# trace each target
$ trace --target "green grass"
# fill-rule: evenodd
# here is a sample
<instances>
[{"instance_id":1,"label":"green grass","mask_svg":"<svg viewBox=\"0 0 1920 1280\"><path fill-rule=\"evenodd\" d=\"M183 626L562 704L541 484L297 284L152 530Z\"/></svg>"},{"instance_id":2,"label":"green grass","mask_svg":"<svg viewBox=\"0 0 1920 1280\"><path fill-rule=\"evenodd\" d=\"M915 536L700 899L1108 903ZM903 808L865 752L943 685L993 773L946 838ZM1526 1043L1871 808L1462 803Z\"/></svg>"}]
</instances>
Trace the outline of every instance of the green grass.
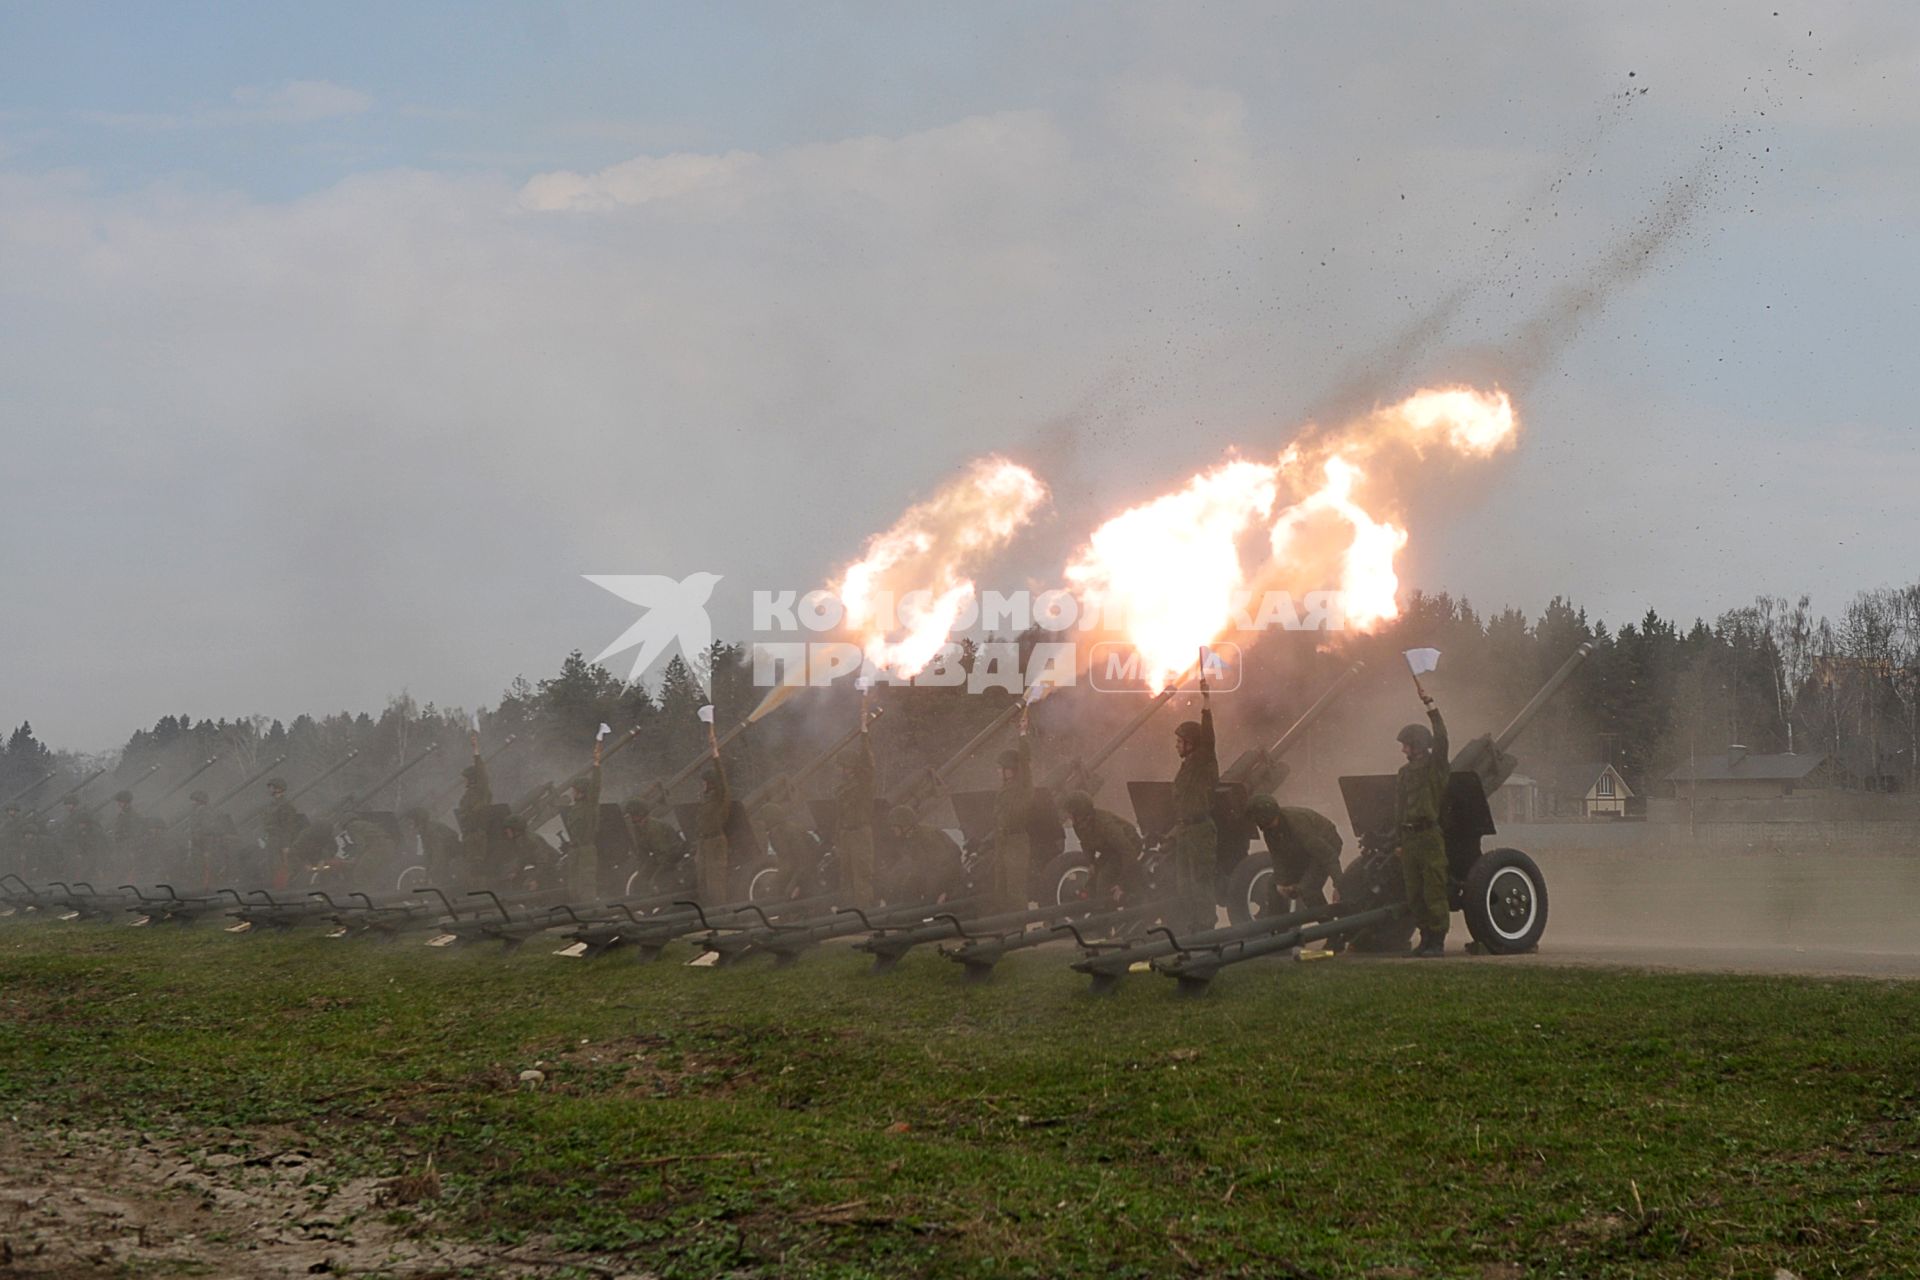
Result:
<instances>
[{"instance_id":1,"label":"green grass","mask_svg":"<svg viewBox=\"0 0 1920 1280\"><path fill-rule=\"evenodd\" d=\"M443 1181L439 1228L509 1238L535 1231L672 1276L1055 1275L1531 1275L1915 1275L1920 1230L1920 984L1630 974L1468 962L1261 963L1227 971L1203 1001L1177 1001L1159 977L1132 977L1114 999L1092 998L1061 954L1021 954L990 987L962 987L955 967L929 952L878 978L851 952L824 950L779 973L759 961L725 970L555 958L538 947L516 956L286 937L9 922L0 927L0 1103L24 1121L109 1122L185 1133L292 1126L347 1170L400 1174L432 1154ZM530 1091L516 1077L538 1062L547 1082Z\"/></svg>"}]
</instances>

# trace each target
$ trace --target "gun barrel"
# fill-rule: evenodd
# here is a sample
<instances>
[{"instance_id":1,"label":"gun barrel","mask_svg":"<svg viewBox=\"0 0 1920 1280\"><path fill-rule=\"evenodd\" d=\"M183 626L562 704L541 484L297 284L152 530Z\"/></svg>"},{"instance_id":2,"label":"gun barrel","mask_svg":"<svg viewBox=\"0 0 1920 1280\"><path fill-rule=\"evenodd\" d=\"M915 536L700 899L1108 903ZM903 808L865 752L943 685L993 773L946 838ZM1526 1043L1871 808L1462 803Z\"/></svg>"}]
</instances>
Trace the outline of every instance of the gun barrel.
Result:
<instances>
[{"instance_id":1,"label":"gun barrel","mask_svg":"<svg viewBox=\"0 0 1920 1280\"><path fill-rule=\"evenodd\" d=\"M935 769L910 780L894 803L916 808L929 800L959 768L1027 707L1026 697L1013 700L1008 708L983 727L955 753Z\"/></svg>"},{"instance_id":2,"label":"gun barrel","mask_svg":"<svg viewBox=\"0 0 1920 1280\"><path fill-rule=\"evenodd\" d=\"M216 755L206 759L182 778L154 801L156 805L162 804L188 786L191 782L216 764L223 757Z\"/></svg>"},{"instance_id":3,"label":"gun barrel","mask_svg":"<svg viewBox=\"0 0 1920 1280\"><path fill-rule=\"evenodd\" d=\"M149 766L145 772L124 787L123 790L132 791L154 774L158 772L160 767L157 763ZM86 812L91 815L102 809L113 798L109 796L96 801L86 808Z\"/></svg>"},{"instance_id":4,"label":"gun barrel","mask_svg":"<svg viewBox=\"0 0 1920 1280\"><path fill-rule=\"evenodd\" d=\"M346 800L352 798L364 804L439 750L438 742L428 744L420 753L400 765L384 777L357 796L345 797L334 805L330 812L339 813L344 809Z\"/></svg>"},{"instance_id":5,"label":"gun barrel","mask_svg":"<svg viewBox=\"0 0 1920 1280\"><path fill-rule=\"evenodd\" d=\"M33 816L37 818L44 816L63 803L68 797L76 795L86 786L106 772L104 768L95 770L72 787L45 806L35 812Z\"/></svg>"},{"instance_id":6,"label":"gun barrel","mask_svg":"<svg viewBox=\"0 0 1920 1280\"><path fill-rule=\"evenodd\" d=\"M7 805L13 805L21 802L55 776L55 771L48 771L24 788L11 796L3 803Z\"/></svg>"},{"instance_id":7,"label":"gun barrel","mask_svg":"<svg viewBox=\"0 0 1920 1280\"><path fill-rule=\"evenodd\" d=\"M782 788L789 792L797 792L805 782L834 759L857 739L861 733L884 715L884 707L876 706L866 713L864 726L858 723L847 731L823 752L817 754L792 775L776 777L756 788L744 802L749 811L757 810Z\"/></svg>"},{"instance_id":8,"label":"gun barrel","mask_svg":"<svg viewBox=\"0 0 1920 1280\"><path fill-rule=\"evenodd\" d=\"M1267 751L1269 759L1279 759L1296 744L1300 737L1317 721L1344 690L1365 668L1365 661L1357 661L1340 674L1321 695L1285 732Z\"/></svg>"},{"instance_id":9,"label":"gun barrel","mask_svg":"<svg viewBox=\"0 0 1920 1280\"><path fill-rule=\"evenodd\" d=\"M1583 642L1493 740L1496 751L1505 751L1531 721L1593 651L1592 642Z\"/></svg>"},{"instance_id":10,"label":"gun barrel","mask_svg":"<svg viewBox=\"0 0 1920 1280\"><path fill-rule=\"evenodd\" d=\"M360 754L359 749L352 749L338 761L295 791L287 797L288 804L294 802L343 768ZM264 816L268 806L260 805L251 811L235 825L242 831Z\"/></svg>"}]
</instances>

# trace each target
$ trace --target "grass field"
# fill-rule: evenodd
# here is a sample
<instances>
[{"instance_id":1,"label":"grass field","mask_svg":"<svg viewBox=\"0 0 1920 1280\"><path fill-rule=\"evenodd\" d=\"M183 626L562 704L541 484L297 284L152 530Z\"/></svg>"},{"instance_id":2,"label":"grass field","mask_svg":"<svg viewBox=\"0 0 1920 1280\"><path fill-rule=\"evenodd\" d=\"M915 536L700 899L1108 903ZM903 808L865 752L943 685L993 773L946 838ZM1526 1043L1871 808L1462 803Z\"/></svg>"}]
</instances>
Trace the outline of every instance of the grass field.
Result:
<instances>
[{"instance_id":1,"label":"grass field","mask_svg":"<svg viewBox=\"0 0 1920 1280\"><path fill-rule=\"evenodd\" d=\"M1140 975L1110 999L1092 999L1060 953L1023 953L989 987L962 987L954 966L928 953L879 978L853 953L829 949L779 973L756 961L723 970L555 958L536 946L515 957L330 940L0 921L0 1097L16 1129L108 1125L170 1135L293 1130L342 1171L400 1176L432 1156L439 1194L382 1212L408 1230L507 1241L530 1233L604 1258L607 1271L684 1276L1036 1275L1461 1276L1885 1276L1920 1272L1920 984L1650 975L1453 961L1264 962L1229 971L1205 1000L1176 1002L1163 979Z\"/></svg>"}]
</instances>

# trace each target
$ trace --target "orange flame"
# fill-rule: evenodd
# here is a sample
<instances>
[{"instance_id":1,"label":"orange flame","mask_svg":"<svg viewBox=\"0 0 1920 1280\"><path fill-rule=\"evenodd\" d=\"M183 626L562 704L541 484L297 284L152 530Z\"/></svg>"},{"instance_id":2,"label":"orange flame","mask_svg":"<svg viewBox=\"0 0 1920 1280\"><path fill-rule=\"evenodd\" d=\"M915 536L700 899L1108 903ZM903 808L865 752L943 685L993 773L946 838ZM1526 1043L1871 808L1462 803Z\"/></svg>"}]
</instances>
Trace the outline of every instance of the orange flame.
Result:
<instances>
[{"instance_id":1,"label":"orange flame","mask_svg":"<svg viewBox=\"0 0 1920 1280\"><path fill-rule=\"evenodd\" d=\"M1183 488L1127 510L1099 527L1065 570L1069 585L1141 654L1149 683L1158 691L1191 665L1199 648L1217 641L1232 623L1236 595L1246 584L1311 589L1335 585L1312 575L1337 576L1337 597L1346 625L1368 631L1399 615L1396 557L1409 541L1409 531L1392 521L1394 449L1419 457L1440 449L1466 458L1484 458L1514 445L1520 424L1506 392L1450 386L1424 389L1331 432L1313 434L1269 464L1237 459L1192 477ZM1265 555L1250 565L1241 547L1258 522L1267 526ZM1273 515L1281 485L1305 494Z\"/></svg>"},{"instance_id":2,"label":"orange flame","mask_svg":"<svg viewBox=\"0 0 1920 1280\"><path fill-rule=\"evenodd\" d=\"M870 539L860 560L849 566L833 589L843 605L846 626L858 634L869 663L907 679L919 674L936 656L976 594L971 576L985 559L1002 548L1027 523L1047 496L1046 486L1028 469L996 455L975 460L968 469L926 500L909 508L892 527Z\"/></svg>"}]
</instances>

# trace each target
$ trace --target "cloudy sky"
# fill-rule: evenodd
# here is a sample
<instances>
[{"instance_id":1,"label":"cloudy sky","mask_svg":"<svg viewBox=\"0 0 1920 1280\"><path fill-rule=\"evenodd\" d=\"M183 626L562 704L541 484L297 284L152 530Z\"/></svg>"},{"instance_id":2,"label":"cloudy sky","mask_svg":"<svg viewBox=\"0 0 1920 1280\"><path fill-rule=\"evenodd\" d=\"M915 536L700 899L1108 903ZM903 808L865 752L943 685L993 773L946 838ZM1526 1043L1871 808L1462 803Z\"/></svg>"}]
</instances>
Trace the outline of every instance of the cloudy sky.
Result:
<instances>
[{"instance_id":1,"label":"cloudy sky","mask_svg":"<svg viewBox=\"0 0 1920 1280\"><path fill-rule=\"evenodd\" d=\"M1761 592L1814 592L1816 605L1915 576L1920 514L1911 350L1920 310L1920 11L1910 4L968 4L964 5L88 4L68 1L0 9L0 409L8 482L0 499L0 717L68 748L103 748L156 717L378 707L391 693L472 706L625 628L634 612L579 574L720 572L718 626L744 625L748 588L815 584L904 506L976 454L1002 449L1044 473L1056 499L1006 572L1045 576L1100 514L1160 490L1233 448L1270 453L1300 425L1440 379L1498 379L1519 397L1524 444L1470 481L1413 495L1405 582L1532 610L1564 592L1603 616L1715 613Z\"/></svg>"}]
</instances>

